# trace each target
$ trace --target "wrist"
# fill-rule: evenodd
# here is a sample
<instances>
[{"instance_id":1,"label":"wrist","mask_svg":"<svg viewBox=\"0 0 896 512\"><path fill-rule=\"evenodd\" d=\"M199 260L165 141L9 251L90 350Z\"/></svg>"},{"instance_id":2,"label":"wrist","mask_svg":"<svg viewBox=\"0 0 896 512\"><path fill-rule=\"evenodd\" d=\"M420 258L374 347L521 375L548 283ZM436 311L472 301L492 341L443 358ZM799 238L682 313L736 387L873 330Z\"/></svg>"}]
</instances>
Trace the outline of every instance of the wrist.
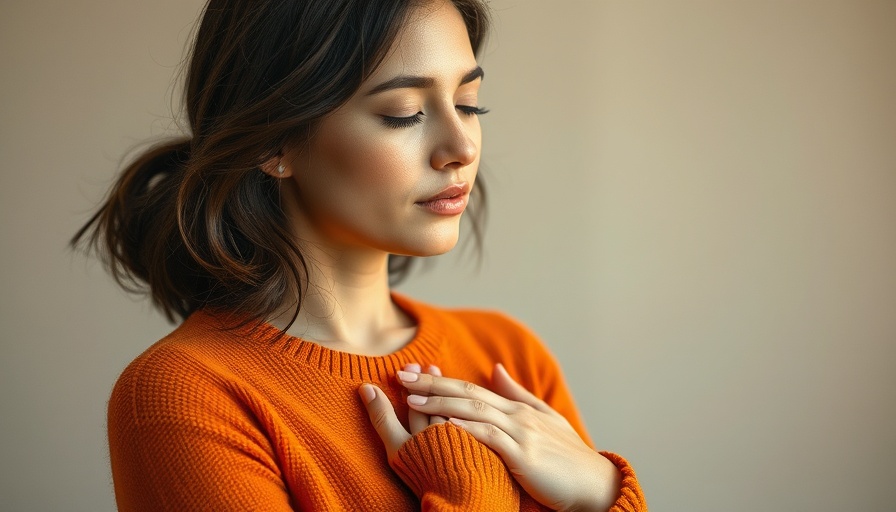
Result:
<instances>
[{"instance_id":1,"label":"wrist","mask_svg":"<svg viewBox=\"0 0 896 512\"><path fill-rule=\"evenodd\" d=\"M421 500L431 504L437 502L453 510L485 510L506 511L519 509L519 490L501 458L486 446L479 442L468 433L449 422L430 426L412 437L400 448L390 463L393 469Z\"/></svg>"},{"instance_id":2,"label":"wrist","mask_svg":"<svg viewBox=\"0 0 896 512\"><path fill-rule=\"evenodd\" d=\"M584 486L582 495L569 507L562 510L565 512L608 512L616 502L619 496L622 477L617 467L608 459L599 453L593 452L594 456L589 465L590 471L583 473L589 476L588 485Z\"/></svg>"}]
</instances>

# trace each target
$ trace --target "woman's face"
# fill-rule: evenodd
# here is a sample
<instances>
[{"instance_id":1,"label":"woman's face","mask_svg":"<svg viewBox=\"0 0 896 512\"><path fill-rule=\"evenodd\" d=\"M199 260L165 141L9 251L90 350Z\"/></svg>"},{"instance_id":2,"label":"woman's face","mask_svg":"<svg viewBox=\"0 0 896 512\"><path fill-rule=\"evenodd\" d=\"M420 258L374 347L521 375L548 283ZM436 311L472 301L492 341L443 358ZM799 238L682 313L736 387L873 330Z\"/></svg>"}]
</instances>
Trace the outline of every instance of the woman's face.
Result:
<instances>
[{"instance_id":1,"label":"woman's face","mask_svg":"<svg viewBox=\"0 0 896 512\"><path fill-rule=\"evenodd\" d=\"M448 252L458 241L460 217L476 177L480 157L481 133L477 110L481 75L461 15L450 1L437 1L413 11L382 64L346 104L320 122L307 145L284 155L294 186L286 187L290 214L300 239L338 249L365 249L398 254L423 256ZM425 201L454 186L447 194L455 198L429 203Z\"/></svg>"}]
</instances>

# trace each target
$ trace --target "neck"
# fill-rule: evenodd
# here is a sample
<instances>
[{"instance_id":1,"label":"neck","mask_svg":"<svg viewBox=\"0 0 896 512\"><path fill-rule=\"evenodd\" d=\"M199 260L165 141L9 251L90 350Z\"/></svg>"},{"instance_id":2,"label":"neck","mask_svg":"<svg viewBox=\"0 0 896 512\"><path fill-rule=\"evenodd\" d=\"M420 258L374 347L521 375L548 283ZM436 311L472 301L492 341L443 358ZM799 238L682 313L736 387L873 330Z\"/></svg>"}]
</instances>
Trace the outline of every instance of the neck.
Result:
<instances>
[{"instance_id":1,"label":"neck","mask_svg":"<svg viewBox=\"0 0 896 512\"><path fill-rule=\"evenodd\" d=\"M282 189L283 205L297 242L307 264L307 281L297 316L286 332L291 335L337 350L366 355L382 355L396 351L412 339L416 331L415 321L391 301L388 271L388 253L359 243L348 243L319 229L320 223L313 222L298 199L297 186L290 179ZM269 322L282 329L288 325L296 309L296 294L284 298L281 313Z\"/></svg>"},{"instance_id":2,"label":"neck","mask_svg":"<svg viewBox=\"0 0 896 512\"><path fill-rule=\"evenodd\" d=\"M388 254L380 251L337 249L316 244L304 243L301 248L308 264L308 284L295 322L286 330L288 334L337 350L368 355L381 355L391 353L403 346L412 338L415 331L415 322L392 302L388 279ZM283 312L270 322L281 329L287 325L295 310L295 299L291 297L284 302Z\"/></svg>"}]
</instances>

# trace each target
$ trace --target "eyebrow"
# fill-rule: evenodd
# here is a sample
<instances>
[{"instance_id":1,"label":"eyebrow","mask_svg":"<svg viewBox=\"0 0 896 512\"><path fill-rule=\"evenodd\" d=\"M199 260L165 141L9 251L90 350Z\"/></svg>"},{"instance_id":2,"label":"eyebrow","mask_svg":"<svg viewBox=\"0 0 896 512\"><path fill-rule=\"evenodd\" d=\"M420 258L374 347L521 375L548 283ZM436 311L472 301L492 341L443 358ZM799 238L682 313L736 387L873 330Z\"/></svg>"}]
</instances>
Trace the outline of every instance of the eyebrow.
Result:
<instances>
[{"instance_id":1,"label":"eyebrow","mask_svg":"<svg viewBox=\"0 0 896 512\"><path fill-rule=\"evenodd\" d=\"M378 85L369 91L366 95L374 95L389 90L404 88L427 88L432 87L435 83L435 79L428 77L401 75L386 81ZM459 85L463 85L484 77L484 72L479 65L462 77Z\"/></svg>"}]
</instances>

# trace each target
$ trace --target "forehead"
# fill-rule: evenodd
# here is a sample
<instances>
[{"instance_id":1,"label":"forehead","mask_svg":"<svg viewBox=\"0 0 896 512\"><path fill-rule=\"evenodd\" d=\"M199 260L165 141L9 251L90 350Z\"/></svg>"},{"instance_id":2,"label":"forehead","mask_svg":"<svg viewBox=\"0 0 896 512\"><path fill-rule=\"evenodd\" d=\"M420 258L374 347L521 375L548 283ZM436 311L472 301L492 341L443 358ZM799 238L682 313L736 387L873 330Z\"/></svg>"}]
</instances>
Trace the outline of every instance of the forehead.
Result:
<instances>
[{"instance_id":1,"label":"forehead","mask_svg":"<svg viewBox=\"0 0 896 512\"><path fill-rule=\"evenodd\" d=\"M399 31L396 38L381 64L366 82L374 82L399 75L411 75L430 76L436 79L443 77L455 80L457 74L463 75L477 64L470 42L466 26L460 13L450 0L436 0L412 9L405 24Z\"/></svg>"}]
</instances>

